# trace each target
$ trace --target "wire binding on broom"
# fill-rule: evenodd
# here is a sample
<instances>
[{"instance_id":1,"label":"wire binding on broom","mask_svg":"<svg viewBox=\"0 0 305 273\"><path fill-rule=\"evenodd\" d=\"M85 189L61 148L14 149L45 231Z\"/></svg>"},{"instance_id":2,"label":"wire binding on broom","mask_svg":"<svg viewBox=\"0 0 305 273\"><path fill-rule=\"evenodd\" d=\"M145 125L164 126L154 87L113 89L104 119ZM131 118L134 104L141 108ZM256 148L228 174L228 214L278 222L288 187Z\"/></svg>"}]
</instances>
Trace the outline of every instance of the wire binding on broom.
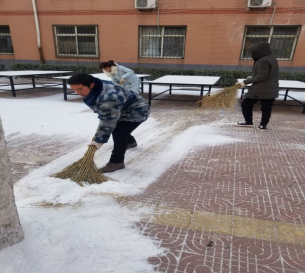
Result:
<instances>
[{"instance_id":1,"label":"wire binding on broom","mask_svg":"<svg viewBox=\"0 0 305 273\"><path fill-rule=\"evenodd\" d=\"M227 87L221 90L217 91L213 94L209 96L210 95L206 95L200 100L198 102L200 108L219 110L225 108L232 109L235 107L237 92L241 87L240 83L230 87Z\"/></svg>"},{"instance_id":2,"label":"wire binding on broom","mask_svg":"<svg viewBox=\"0 0 305 273\"><path fill-rule=\"evenodd\" d=\"M98 170L95 164L94 159L94 155L97 149L95 146L89 146L87 151L83 157L79 160L71 165L67 167L62 171L55 174L50 177L53 177L63 179L70 179L75 182L82 186L82 182L93 184L99 184L108 180L106 176L100 172Z\"/></svg>"}]
</instances>

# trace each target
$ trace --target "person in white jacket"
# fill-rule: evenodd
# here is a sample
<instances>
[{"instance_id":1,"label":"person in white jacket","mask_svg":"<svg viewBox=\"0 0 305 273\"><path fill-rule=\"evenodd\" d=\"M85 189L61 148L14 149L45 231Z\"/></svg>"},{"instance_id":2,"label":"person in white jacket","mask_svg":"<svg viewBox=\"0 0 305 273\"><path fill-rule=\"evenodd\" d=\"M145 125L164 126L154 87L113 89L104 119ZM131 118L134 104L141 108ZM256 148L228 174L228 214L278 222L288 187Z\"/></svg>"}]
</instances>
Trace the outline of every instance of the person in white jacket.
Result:
<instances>
[{"instance_id":1,"label":"person in white jacket","mask_svg":"<svg viewBox=\"0 0 305 273\"><path fill-rule=\"evenodd\" d=\"M112 82L116 84L122 85L124 87L139 94L140 92L140 81L139 77L135 74L133 70L130 69L118 64L111 60L107 62L101 62L100 67L106 75L107 75L112 78Z\"/></svg>"}]
</instances>

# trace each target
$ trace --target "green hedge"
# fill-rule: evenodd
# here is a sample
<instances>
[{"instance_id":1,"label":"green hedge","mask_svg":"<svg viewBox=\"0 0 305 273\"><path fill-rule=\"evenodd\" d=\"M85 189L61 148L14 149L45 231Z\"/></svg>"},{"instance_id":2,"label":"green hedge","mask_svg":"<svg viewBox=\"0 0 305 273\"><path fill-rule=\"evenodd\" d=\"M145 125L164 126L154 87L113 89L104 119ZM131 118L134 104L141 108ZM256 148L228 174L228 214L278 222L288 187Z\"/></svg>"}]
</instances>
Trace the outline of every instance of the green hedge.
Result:
<instances>
[{"instance_id":1,"label":"green hedge","mask_svg":"<svg viewBox=\"0 0 305 273\"><path fill-rule=\"evenodd\" d=\"M41 70L62 71L73 71L74 74L81 73L86 73L90 74L97 73L102 73L98 66L94 66L76 65L56 65L36 64L28 64L16 63L18 64L13 64L11 68L16 71L19 70Z\"/></svg>"},{"instance_id":2,"label":"green hedge","mask_svg":"<svg viewBox=\"0 0 305 273\"><path fill-rule=\"evenodd\" d=\"M134 68L135 73L140 74L149 74L151 75L150 79L152 80L166 75L183 75L206 76L220 76L221 78L217 85L221 87L234 85L236 83L236 79L241 78L245 78L251 74L249 71L233 70L223 70L201 69L180 69L158 68ZM11 66L13 70L44 70L67 71L73 71L73 74L82 73L86 73L90 74L102 72L98 66L94 66L90 65L87 66L83 65L54 65L32 64L15 64ZM297 80L305 82L305 73L296 73L280 72L280 80Z\"/></svg>"},{"instance_id":3,"label":"green hedge","mask_svg":"<svg viewBox=\"0 0 305 273\"><path fill-rule=\"evenodd\" d=\"M153 80L154 79L167 75L179 75L202 76L219 76L221 77L217 85L221 87L233 85L236 83L236 79L241 78L245 78L249 76L250 72L245 71L227 70L223 70L201 69L178 69L158 68L135 68L134 71L138 74L148 74L152 75Z\"/></svg>"}]
</instances>

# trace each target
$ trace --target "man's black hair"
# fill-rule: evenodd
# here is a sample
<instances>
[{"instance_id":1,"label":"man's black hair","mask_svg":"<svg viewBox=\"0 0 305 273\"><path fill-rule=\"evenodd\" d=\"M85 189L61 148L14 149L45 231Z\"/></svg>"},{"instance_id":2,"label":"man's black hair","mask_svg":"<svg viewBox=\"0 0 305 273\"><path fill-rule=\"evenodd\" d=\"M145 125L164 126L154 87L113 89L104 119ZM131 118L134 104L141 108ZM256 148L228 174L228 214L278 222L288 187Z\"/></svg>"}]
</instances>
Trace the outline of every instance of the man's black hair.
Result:
<instances>
[{"instance_id":1,"label":"man's black hair","mask_svg":"<svg viewBox=\"0 0 305 273\"><path fill-rule=\"evenodd\" d=\"M67 82L70 85L74 85L81 84L90 88L91 83L95 83L95 81L94 77L88 74L80 73L82 74L76 74L70 77Z\"/></svg>"}]
</instances>

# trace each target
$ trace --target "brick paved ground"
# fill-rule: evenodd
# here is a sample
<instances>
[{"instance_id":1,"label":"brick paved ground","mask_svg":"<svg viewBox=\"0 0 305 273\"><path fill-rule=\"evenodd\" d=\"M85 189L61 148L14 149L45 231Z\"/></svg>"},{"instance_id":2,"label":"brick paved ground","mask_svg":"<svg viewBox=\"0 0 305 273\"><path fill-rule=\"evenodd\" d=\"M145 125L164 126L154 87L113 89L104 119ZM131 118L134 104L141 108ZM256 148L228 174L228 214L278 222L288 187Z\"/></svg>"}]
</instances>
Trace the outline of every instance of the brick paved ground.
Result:
<instances>
[{"instance_id":1,"label":"brick paved ground","mask_svg":"<svg viewBox=\"0 0 305 273\"><path fill-rule=\"evenodd\" d=\"M152 104L152 116L165 124L175 123L166 143L154 146L149 152L156 153L162 150L180 132L193 125L219 123L219 133L237 139L234 143L201 147L190 150L183 160L175 164L163 174L140 195L124 197L117 200L123 204L135 204L152 208L155 214L136 225L143 235L153 239L161 246L168 250L162 257L150 257L149 262L155 265L156 272L184 273L189 272L203 273L208 272L261 272L275 272L288 273L305 272L305 115L301 113L301 107L275 106L268 132L262 132L254 128L240 128L232 125L238 121L242 121L239 105L233 113L216 113L197 111L195 105L189 102L179 102L159 101ZM31 90L17 93L19 99L35 96ZM47 149L51 142L44 141L41 147L41 154L47 153ZM259 122L260 115L259 106L255 106L255 123ZM43 164L56 158L60 154L48 154ZM8 146L11 152L15 149L12 141ZM47 95L36 90L38 96ZM19 165L17 161L12 160L14 166ZM190 98L184 96L174 98Z\"/></svg>"},{"instance_id":2,"label":"brick paved ground","mask_svg":"<svg viewBox=\"0 0 305 273\"><path fill-rule=\"evenodd\" d=\"M221 122L220 133L231 136L237 140L235 143L203 147L190 151L182 161L174 165L146 190L143 194L125 198L121 202L137 202L154 209L155 215L137 225L143 235L153 238L159 245L169 250L161 257L151 257L149 260L158 272L194 272L198 273L211 272L285 272L290 273L305 272L305 117L300 107L275 106L268 132L262 132L254 128L241 128L233 126L236 121L243 121L239 105L235 112L214 114L199 111L189 119L189 111L196 109L187 102L153 102L152 112L155 118L169 122L177 120L183 125L180 129L194 125ZM257 125L260 118L259 104L255 109L255 121Z\"/></svg>"}]
</instances>

